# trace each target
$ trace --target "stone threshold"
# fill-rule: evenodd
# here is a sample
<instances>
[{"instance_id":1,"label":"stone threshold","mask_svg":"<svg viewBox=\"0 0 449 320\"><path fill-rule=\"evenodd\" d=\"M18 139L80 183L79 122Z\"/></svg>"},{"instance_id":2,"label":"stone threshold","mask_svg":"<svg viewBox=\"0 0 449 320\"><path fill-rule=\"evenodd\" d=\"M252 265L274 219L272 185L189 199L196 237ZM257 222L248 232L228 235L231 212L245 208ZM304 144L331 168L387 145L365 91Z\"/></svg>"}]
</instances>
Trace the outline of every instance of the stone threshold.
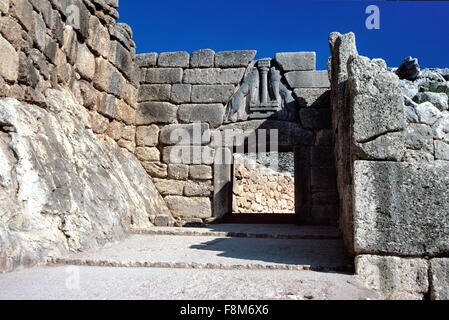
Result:
<instances>
[{"instance_id":1,"label":"stone threshold","mask_svg":"<svg viewBox=\"0 0 449 320\"><path fill-rule=\"evenodd\" d=\"M337 272L341 272L350 274L353 273L353 265L347 265L327 267L306 265L273 264L226 264L206 263L184 262L161 262L139 261L115 261L101 260L81 259L59 258L52 258L46 264L50 266L65 265L79 266L102 267L109 267L120 268L124 267L129 268L152 268L173 269L228 270L272 270L295 271Z\"/></svg>"},{"instance_id":2,"label":"stone threshold","mask_svg":"<svg viewBox=\"0 0 449 320\"><path fill-rule=\"evenodd\" d=\"M194 227L164 227L142 228L132 228L130 233L145 235L162 235L185 236L202 236L246 238L286 239L299 240L318 240L341 239L342 237L340 230L334 227L318 226L277 225L238 224L220 224L215 226L192 228Z\"/></svg>"}]
</instances>

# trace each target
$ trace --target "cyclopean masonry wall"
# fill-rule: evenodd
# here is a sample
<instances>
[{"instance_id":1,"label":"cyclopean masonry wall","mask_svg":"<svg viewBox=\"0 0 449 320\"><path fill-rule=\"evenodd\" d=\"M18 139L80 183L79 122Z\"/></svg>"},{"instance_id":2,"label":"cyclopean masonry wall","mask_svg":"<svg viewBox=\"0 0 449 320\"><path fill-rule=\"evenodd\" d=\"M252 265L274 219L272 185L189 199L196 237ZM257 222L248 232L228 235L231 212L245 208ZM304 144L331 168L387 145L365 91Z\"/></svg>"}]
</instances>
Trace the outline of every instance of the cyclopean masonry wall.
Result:
<instances>
[{"instance_id":1,"label":"cyclopean masonry wall","mask_svg":"<svg viewBox=\"0 0 449 320\"><path fill-rule=\"evenodd\" d=\"M11 0L7 1L3 0L0 24L0 41L2 48L2 58L3 64L0 81L0 97L9 97L41 106L45 105L44 93L46 89L61 86L71 91L78 102L89 110L90 120L94 133L111 137L122 147L133 153L135 148L135 110L137 106L137 92L139 84L138 72L134 65L135 48L130 27L122 23L116 24L118 1L88 0Z\"/></svg>"},{"instance_id":2,"label":"cyclopean masonry wall","mask_svg":"<svg viewBox=\"0 0 449 320\"><path fill-rule=\"evenodd\" d=\"M337 220L337 201L334 164L332 153L331 115L329 105L329 81L326 71L315 71L315 52L280 53L273 59L253 60L257 51L239 51L217 52L205 48L190 55L186 52L152 53L137 55L136 60L141 69L141 85L139 91L139 106L136 117L137 133L137 142L136 154L155 183L179 223L210 221L222 217L231 210L232 188L231 165L218 161L225 157L231 159L236 140L241 139L240 144L255 144L250 141L252 134L261 134L269 140L269 133L261 130L279 129L279 147L295 149L303 183L298 186L301 196L299 210L302 222L320 224L335 224ZM193 141L188 137L180 142L179 129L201 137ZM231 136L225 137L231 131Z\"/></svg>"},{"instance_id":3,"label":"cyclopean masonry wall","mask_svg":"<svg viewBox=\"0 0 449 320\"><path fill-rule=\"evenodd\" d=\"M134 227L144 228L157 224L173 224L170 213L164 201L134 155L135 147L135 119L139 81L134 62L135 52L131 29L126 24L116 24L118 0L0 0L0 250L0 272L12 270L20 266L29 266L72 251L86 250L107 242L123 238Z\"/></svg>"},{"instance_id":4,"label":"cyclopean masonry wall","mask_svg":"<svg viewBox=\"0 0 449 320\"><path fill-rule=\"evenodd\" d=\"M294 178L290 172L278 172L252 159L245 158L240 155L234 155L234 163L233 204L233 212L238 213L278 213L295 214L295 193Z\"/></svg>"},{"instance_id":5,"label":"cyclopean masonry wall","mask_svg":"<svg viewBox=\"0 0 449 320\"><path fill-rule=\"evenodd\" d=\"M447 111L442 112L428 102L418 105L403 96L399 78L392 72L388 70L384 61L379 59L370 60L357 54L354 33L344 35L332 33L329 39L332 55L331 59L333 124L336 141L335 149L338 177L338 186L341 206L340 221L347 249L356 256L356 272L368 285L381 292L385 298L394 299L447 299L449 295L448 277L449 247L449 202L445 194L449 193L449 163L444 150L448 149L449 116Z\"/></svg>"}]
</instances>

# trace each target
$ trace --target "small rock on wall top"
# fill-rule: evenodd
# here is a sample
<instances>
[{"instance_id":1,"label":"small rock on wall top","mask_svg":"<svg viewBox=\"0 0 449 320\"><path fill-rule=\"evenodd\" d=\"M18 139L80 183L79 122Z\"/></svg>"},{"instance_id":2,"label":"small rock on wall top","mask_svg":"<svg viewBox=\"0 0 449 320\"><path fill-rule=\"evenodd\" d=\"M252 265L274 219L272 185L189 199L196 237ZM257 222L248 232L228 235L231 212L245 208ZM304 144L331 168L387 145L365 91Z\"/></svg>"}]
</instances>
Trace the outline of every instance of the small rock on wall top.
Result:
<instances>
[{"instance_id":1,"label":"small rock on wall top","mask_svg":"<svg viewBox=\"0 0 449 320\"><path fill-rule=\"evenodd\" d=\"M404 79L413 81L417 78L420 72L420 67L418 63L418 59L414 59L411 57L407 57L403 62L396 72L400 79Z\"/></svg>"}]
</instances>

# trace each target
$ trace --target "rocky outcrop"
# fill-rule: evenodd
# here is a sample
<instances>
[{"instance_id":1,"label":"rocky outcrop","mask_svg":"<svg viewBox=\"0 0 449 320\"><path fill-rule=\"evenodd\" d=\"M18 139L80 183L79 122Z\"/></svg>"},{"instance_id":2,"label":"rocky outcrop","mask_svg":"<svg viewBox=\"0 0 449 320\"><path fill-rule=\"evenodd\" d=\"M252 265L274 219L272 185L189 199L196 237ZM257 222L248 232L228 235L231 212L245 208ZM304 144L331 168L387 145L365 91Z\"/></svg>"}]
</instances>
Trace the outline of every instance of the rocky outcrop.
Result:
<instances>
[{"instance_id":1,"label":"rocky outcrop","mask_svg":"<svg viewBox=\"0 0 449 320\"><path fill-rule=\"evenodd\" d=\"M9 271L21 265L27 266L42 262L47 258L61 255L71 251L85 250L105 243L123 238L131 227L150 227L157 216L170 217L170 212L140 163L132 154L118 147L112 139L105 137L103 141L97 138L91 129L88 111L76 103L67 90L46 90L47 109L20 102L12 98L0 99L0 272Z\"/></svg>"}]
</instances>

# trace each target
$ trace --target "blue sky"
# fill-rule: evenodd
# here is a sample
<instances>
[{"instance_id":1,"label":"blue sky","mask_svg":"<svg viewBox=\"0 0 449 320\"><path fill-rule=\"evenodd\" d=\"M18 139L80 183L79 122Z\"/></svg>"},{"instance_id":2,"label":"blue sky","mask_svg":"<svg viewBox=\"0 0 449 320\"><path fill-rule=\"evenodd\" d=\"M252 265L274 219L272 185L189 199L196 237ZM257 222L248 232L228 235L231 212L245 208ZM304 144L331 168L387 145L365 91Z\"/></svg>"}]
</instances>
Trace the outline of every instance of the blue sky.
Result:
<instances>
[{"instance_id":1,"label":"blue sky","mask_svg":"<svg viewBox=\"0 0 449 320\"><path fill-rule=\"evenodd\" d=\"M356 34L357 46L360 54L373 58L379 57L385 59L389 66L398 66L406 56L418 57L421 67L449 67L449 2L437 1L339 1L260 0L120 0L120 21L128 23L133 29L138 53L153 52L182 51L192 52L198 49L209 48L216 51L246 49L258 50L257 58L273 57L276 52L305 51L317 51L317 69L326 69L326 60L330 54L327 40L330 32L337 31L344 33L352 31ZM380 30L369 30L364 26L368 16L365 12L366 6L376 4L380 10Z\"/></svg>"}]
</instances>

